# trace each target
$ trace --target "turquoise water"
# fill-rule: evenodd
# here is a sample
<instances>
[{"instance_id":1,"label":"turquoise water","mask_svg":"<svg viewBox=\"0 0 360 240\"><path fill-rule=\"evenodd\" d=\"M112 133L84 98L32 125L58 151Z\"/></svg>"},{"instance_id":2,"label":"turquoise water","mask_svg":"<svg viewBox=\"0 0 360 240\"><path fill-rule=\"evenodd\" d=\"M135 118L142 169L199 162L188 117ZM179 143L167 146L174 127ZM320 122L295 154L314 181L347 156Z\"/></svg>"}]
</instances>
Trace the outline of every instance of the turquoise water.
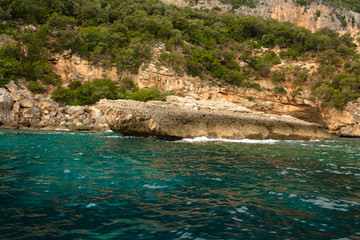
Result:
<instances>
[{"instance_id":1,"label":"turquoise water","mask_svg":"<svg viewBox=\"0 0 360 240\"><path fill-rule=\"evenodd\" d=\"M335 139L305 142L301 141L201 141L205 139L171 142L152 139L124 137L114 133L100 133L0 130L0 239L219 239L360 239L360 139Z\"/></svg>"}]
</instances>

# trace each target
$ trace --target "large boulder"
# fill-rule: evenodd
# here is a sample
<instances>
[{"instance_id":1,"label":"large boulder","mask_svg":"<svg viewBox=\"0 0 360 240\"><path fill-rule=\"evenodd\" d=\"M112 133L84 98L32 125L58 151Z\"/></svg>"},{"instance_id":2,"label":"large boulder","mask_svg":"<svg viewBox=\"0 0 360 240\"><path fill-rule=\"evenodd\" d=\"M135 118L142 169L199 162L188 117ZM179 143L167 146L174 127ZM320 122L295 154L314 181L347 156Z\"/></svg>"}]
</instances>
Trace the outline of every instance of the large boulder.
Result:
<instances>
[{"instance_id":1,"label":"large boulder","mask_svg":"<svg viewBox=\"0 0 360 240\"><path fill-rule=\"evenodd\" d=\"M15 84L13 80L12 80L7 84L5 86L11 94L12 93L13 93L17 91L18 90L18 86Z\"/></svg>"},{"instance_id":2,"label":"large boulder","mask_svg":"<svg viewBox=\"0 0 360 240\"><path fill-rule=\"evenodd\" d=\"M26 118L27 119L31 119L40 117L41 113L40 109L37 107L33 107L29 109L28 109L23 112L22 117Z\"/></svg>"},{"instance_id":3,"label":"large boulder","mask_svg":"<svg viewBox=\"0 0 360 240\"><path fill-rule=\"evenodd\" d=\"M56 102L50 99L41 99L39 103L39 106L44 109L49 111L53 111L57 109L59 106L60 105Z\"/></svg>"},{"instance_id":4,"label":"large boulder","mask_svg":"<svg viewBox=\"0 0 360 240\"><path fill-rule=\"evenodd\" d=\"M329 122L330 129L337 130L337 135L344 137L355 137L360 138L360 97L355 103L349 102L342 111L335 109L331 109L327 111L329 112L325 115L325 119Z\"/></svg>"},{"instance_id":5,"label":"large boulder","mask_svg":"<svg viewBox=\"0 0 360 240\"><path fill-rule=\"evenodd\" d=\"M3 88L0 88L0 125L10 122L13 120L11 113L14 103L9 92Z\"/></svg>"},{"instance_id":6,"label":"large boulder","mask_svg":"<svg viewBox=\"0 0 360 240\"><path fill-rule=\"evenodd\" d=\"M26 99L30 97L29 96L26 92L21 90L18 90L13 93L12 94L12 100L15 101L21 101Z\"/></svg>"},{"instance_id":7,"label":"large boulder","mask_svg":"<svg viewBox=\"0 0 360 240\"><path fill-rule=\"evenodd\" d=\"M153 136L166 139L176 139L200 137L236 139L242 139L246 138L253 139L322 139L334 136L329 133L320 125L303 121L289 116L279 116L261 113L252 112L242 107L237 108L233 105L226 107L226 104L220 102L221 107L216 108L217 103L212 102L208 102L208 108L203 100L200 104L194 100L191 102L187 101L182 105L182 100L175 101L172 98L171 102L140 102L128 100L102 100L96 105L102 112L112 130L126 135L145 136Z\"/></svg>"},{"instance_id":8,"label":"large boulder","mask_svg":"<svg viewBox=\"0 0 360 240\"><path fill-rule=\"evenodd\" d=\"M21 107L26 108L31 108L35 106L35 102L34 100L30 98L25 98L27 99L22 100L19 102Z\"/></svg>"}]
</instances>

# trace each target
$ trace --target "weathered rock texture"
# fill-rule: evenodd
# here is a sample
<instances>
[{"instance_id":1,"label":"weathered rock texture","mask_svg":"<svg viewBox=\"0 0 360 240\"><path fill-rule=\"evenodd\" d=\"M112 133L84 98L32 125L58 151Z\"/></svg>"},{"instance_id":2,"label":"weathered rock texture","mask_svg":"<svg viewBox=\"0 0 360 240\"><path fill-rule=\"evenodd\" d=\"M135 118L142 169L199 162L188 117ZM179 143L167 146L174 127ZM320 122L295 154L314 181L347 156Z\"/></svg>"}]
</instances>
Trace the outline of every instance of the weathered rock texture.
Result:
<instances>
[{"instance_id":1,"label":"weathered rock texture","mask_svg":"<svg viewBox=\"0 0 360 240\"><path fill-rule=\"evenodd\" d=\"M341 111L334 109L326 109L324 112L324 119L326 122L329 129L334 131L338 129L337 134L344 137L360 137L360 99L355 103L348 103L345 108Z\"/></svg>"},{"instance_id":2,"label":"weathered rock texture","mask_svg":"<svg viewBox=\"0 0 360 240\"><path fill-rule=\"evenodd\" d=\"M299 26L304 27L314 32L320 28L327 27L337 31L352 31L360 28L360 14L350 11L344 9L336 8L332 6L314 2L308 6L302 6L294 2L294 0L260 0L255 8L243 6L234 11L240 14L254 16L260 16L266 18L276 19L280 21L288 21L296 24ZM232 10L231 5L222 4L217 0L201 0L195 5L194 3L190 6L198 8L211 9L215 7L220 8L223 12ZM181 6L189 6L189 1L183 0L161 0L167 4L173 4ZM344 16L347 23L346 26L342 25L340 21L335 15Z\"/></svg>"},{"instance_id":3,"label":"weathered rock texture","mask_svg":"<svg viewBox=\"0 0 360 240\"><path fill-rule=\"evenodd\" d=\"M261 113L255 113L243 107L239 107L235 104L220 102L199 101L184 99L176 97L169 97L167 102L147 102L147 103L125 100L102 100L96 105L102 112L112 130L126 135L149 136L154 136L166 139L174 139L191 138L205 136L210 138L253 139L319 139L328 138L332 136L319 125L307 122L288 116L279 116Z\"/></svg>"},{"instance_id":4,"label":"weathered rock texture","mask_svg":"<svg viewBox=\"0 0 360 240\"><path fill-rule=\"evenodd\" d=\"M303 6L295 4L293 0L261 0L256 8L242 7L235 12L246 15L259 16L266 18L276 19L280 21L288 21L297 24L297 25L308 29L314 32L319 29L324 27L328 27L334 30L339 31L351 30L354 28L359 28L360 20L360 14L350 11L323 4L313 2L310 6ZM346 26L342 25L339 19L337 18L335 12L340 16L344 16L347 22Z\"/></svg>"},{"instance_id":5,"label":"weathered rock texture","mask_svg":"<svg viewBox=\"0 0 360 240\"><path fill-rule=\"evenodd\" d=\"M62 107L57 103L43 95L34 95L24 89L19 90L13 82L7 85L8 91L5 89L0 89L0 127L7 128L21 128L44 129L60 129L79 130L102 131L108 131L109 128L105 119L101 114L99 110L93 106L68 106Z\"/></svg>"},{"instance_id":6,"label":"weathered rock texture","mask_svg":"<svg viewBox=\"0 0 360 240\"><path fill-rule=\"evenodd\" d=\"M64 54L60 55L55 55L50 58L49 62L52 66L54 71L62 80L63 85L67 85L71 81L75 79L82 81L90 81L96 78L103 78L105 77L110 79L113 81L117 81L119 78L119 74L117 74L117 67L108 67L95 65L77 55L74 55L69 52L65 52Z\"/></svg>"},{"instance_id":7,"label":"weathered rock texture","mask_svg":"<svg viewBox=\"0 0 360 240\"><path fill-rule=\"evenodd\" d=\"M238 105L246 107L252 110L273 114L281 115L286 114L306 121L320 124L326 126L322 118L322 113L315 102L308 100L311 92L305 85L301 95L293 96L290 93L295 90L290 82L283 84L287 92L286 94L279 94L274 92L275 84L268 80L259 81L262 91L250 88L241 88L231 85L219 85L210 81L203 80L197 77L189 76L185 74L181 76L171 69L165 66L157 67L152 61L151 63L140 67L139 72L134 78L135 84L140 88L150 88L156 86L164 91L174 92L181 96L190 96L196 99L218 100L222 100L234 103ZM161 46L154 49L153 55L155 60L160 55L161 51L165 47Z\"/></svg>"},{"instance_id":8,"label":"weathered rock texture","mask_svg":"<svg viewBox=\"0 0 360 240\"><path fill-rule=\"evenodd\" d=\"M13 107L13 102L11 96L12 95L3 88L0 88L0 125L4 124L7 122L12 121L11 112L11 111Z\"/></svg>"}]
</instances>

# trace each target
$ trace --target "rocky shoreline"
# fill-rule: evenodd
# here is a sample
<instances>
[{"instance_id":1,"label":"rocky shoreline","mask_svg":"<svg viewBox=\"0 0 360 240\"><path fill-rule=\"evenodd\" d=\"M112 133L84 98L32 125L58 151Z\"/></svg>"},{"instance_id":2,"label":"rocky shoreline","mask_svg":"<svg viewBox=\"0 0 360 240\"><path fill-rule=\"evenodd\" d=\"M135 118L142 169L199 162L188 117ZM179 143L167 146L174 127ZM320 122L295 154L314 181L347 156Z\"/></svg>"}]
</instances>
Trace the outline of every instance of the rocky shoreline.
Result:
<instances>
[{"instance_id":1,"label":"rocky shoreline","mask_svg":"<svg viewBox=\"0 0 360 240\"><path fill-rule=\"evenodd\" d=\"M105 119L97 108L93 106L67 106L63 107L54 101L41 94L32 94L24 89L20 89L12 82L6 85L6 89L0 89L0 128L38 129L51 130L59 129L70 130L103 131L108 131L109 127Z\"/></svg>"},{"instance_id":2,"label":"rocky shoreline","mask_svg":"<svg viewBox=\"0 0 360 240\"><path fill-rule=\"evenodd\" d=\"M151 137L156 137L169 140L200 137L234 139L281 139L296 140L323 139L336 136L328 132L320 125L308 122L286 115L280 116L258 112L254 112L248 109L226 101L218 101L196 100L192 98L183 98L169 95L166 102L141 102L129 100L109 100L103 99L93 106L61 106L54 101L41 94L33 94L24 89L20 89L11 81L4 89L0 89L0 128L15 128L52 130L56 129L96 131L107 131L112 130L125 135Z\"/></svg>"}]
</instances>

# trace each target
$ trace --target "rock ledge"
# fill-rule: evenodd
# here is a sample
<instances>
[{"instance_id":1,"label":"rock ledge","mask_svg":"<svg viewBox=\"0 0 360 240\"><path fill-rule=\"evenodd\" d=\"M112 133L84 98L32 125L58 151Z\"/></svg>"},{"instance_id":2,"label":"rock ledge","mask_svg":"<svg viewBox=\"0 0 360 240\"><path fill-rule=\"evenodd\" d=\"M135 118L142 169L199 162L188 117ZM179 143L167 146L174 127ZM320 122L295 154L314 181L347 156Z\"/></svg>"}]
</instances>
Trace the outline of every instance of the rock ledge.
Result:
<instances>
[{"instance_id":1,"label":"rock ledge","mask_svg":"<svg viewBox=\"0 0 360 240\"><path fill-rule=\"evenodd\" d=\"M234 104L222 101L218 102L181 98L170 95L165 102L140 102L129 100L102 100L98 102L97 107L101 111L112 130L126 135L147 137L152 136L164 139L172 140L205 136L211 138L240 139L286 139L297 140L320 139L329 138L335 136L328 132L320 125L303 121L287 115L279 116L255 112L252 112L246 108L238 106Z\"/></svg>"}]
</instances>

